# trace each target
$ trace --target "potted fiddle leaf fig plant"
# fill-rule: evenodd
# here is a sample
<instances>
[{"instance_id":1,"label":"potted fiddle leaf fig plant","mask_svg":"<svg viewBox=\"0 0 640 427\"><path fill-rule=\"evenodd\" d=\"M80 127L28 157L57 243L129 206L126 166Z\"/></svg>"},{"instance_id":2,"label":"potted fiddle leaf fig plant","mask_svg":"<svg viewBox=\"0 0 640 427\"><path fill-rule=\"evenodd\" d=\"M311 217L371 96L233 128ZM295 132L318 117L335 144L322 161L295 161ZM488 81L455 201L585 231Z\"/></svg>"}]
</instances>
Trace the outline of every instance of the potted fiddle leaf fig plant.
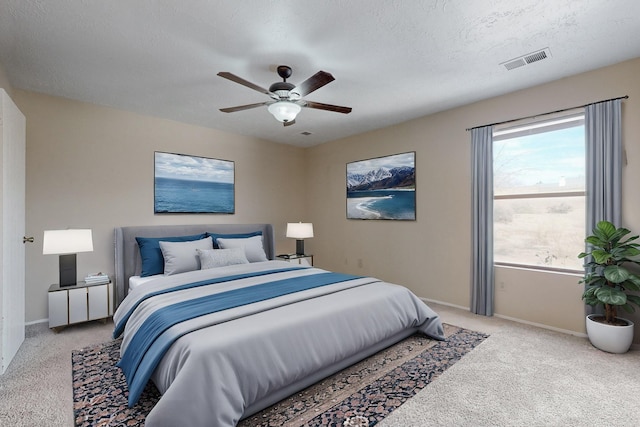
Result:
<instances>
[{"instance_id":1,"label":"potted fiddle leaf fig plant","mask_svg":"<svg viewBox=\"0 0 640 427\"><path fill-rule=\"evenodd\" d=\"M640 307L640 296L632 293L640 290L640 276L625 267L632 265L640 265L640 261L637 257L640 253L640 244L634 242L639 236L626 237L632 232L625 228L618 228L608 221L597 222L592 234L584 240L588 245L588 251L579 254L579 258L590 257L585 265L585 276L580 282L586 286L582 297L586 304L593 307L602 306L605 314L591 314L587 316L586 323L588 338L594 346L602 350L614 353L624 353L630 348L633 338L633 330L634 324L630 320L618 317L618 309L621 308L630 313L635 311L634 305Z\"/></svg>"}]
</instances>

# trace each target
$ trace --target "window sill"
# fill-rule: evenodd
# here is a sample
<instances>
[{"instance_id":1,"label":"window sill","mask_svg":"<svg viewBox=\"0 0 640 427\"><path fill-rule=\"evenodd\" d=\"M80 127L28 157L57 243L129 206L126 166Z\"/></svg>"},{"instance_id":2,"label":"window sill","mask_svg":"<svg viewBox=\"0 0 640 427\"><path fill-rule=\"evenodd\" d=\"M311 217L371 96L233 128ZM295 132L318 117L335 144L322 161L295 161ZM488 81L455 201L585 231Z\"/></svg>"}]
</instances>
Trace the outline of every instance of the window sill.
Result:
<instances>
[{"instance_id":1,"label":"window sill","mask_svg":"<svg viewBox=\"0 0 640 427\"><path fill-rule=\"evenodd\" d=\"M581 270L577 270L564 268L557 268L540 266L528 265L514 264L510 263L496 262L493 267L501 267L513 269L517 269L531 271L552 273L569 274L567 275L583 276L585 271Z\"/></svg>"}]
</instances>

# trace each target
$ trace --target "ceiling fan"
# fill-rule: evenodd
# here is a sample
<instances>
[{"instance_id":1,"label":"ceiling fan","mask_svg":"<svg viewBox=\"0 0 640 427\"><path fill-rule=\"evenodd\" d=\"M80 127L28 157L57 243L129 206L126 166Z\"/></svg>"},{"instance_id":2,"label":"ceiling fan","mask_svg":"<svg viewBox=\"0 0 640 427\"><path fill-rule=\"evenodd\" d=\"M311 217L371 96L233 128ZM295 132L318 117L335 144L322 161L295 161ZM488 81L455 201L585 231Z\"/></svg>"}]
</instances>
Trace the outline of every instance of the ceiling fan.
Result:
<instances>
[{"instance_id":1,"label":"ceiling fan","mask_svg":"<svg viewBox=\"0 0 640 427\"><path fill-rule=\"evenodd\" d=\"M268 111L285 126L294 125L296 117L303 107L337 112L347 114L351 112L352 108L321 103L304 100L303 97L335 80L331 74L321 70L300 84L296 86L286 81L292 75L292 70L289 66L281 65L277 67L277 73L284 81L271 84L268 90L228 72L219 72L217 75L270 96L272 99L264 102L220 109L220 111L228 113L245 110L262 106L268 106Z\"/></svg>"}]
</instances>

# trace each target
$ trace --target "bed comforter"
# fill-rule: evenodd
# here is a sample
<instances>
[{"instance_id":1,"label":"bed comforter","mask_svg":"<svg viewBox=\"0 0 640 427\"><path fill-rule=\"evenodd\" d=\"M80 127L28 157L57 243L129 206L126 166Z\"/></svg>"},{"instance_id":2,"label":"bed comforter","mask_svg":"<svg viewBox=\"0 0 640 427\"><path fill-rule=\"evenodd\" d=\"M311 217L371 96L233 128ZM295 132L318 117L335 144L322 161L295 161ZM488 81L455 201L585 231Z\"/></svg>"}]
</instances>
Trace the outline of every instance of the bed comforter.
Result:
<instances>
[{"instance_id":1,"label":"bed comforter","mask_svg":"<svg viewBox=\"0 0 640 427\"><path fill-rule=\"evenodd\" d=\"M438 315L406 288L372 278L339 275L333 280L295 292L277 293L261 300L253 296L282 283L312 281L331 273L315 268L294 268L285 261L270 261L191 272L155 279L136 289L127 296L114 315L115 335L124 334L121 350L121 359L130 389L130 405L134 403L150 377L163 395L146 419L148 427L184 425L195 426L235 426L239 420L417 331L436 339L445 339ZM174 323L157 313L172 312L172 306L191 300L203 301L237 293L247 294L249 303L232 303L225 308ZM158 336L150 336L149 331L155 329Z\"/></svg>"}]
</instances>

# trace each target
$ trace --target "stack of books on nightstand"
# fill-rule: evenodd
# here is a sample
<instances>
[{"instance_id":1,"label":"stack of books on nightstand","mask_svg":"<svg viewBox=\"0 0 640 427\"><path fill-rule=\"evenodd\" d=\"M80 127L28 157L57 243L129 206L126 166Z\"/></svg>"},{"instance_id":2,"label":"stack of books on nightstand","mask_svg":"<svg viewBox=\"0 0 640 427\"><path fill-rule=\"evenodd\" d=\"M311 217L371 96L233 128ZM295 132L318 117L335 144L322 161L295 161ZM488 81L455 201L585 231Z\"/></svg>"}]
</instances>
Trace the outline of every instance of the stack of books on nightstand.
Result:
<instances>
[{"instance_id":1,"label":"stack of books on nightstand","mask_svg":"<svg viewBox=\"0 0 640 427\"><path fill-rule=\"evenodd\" d=\"M100 272L101 273L92 274L88 274L84 279L86 284L106 284L110 282L109 276Z\"/></svg>"}]
</instances>

